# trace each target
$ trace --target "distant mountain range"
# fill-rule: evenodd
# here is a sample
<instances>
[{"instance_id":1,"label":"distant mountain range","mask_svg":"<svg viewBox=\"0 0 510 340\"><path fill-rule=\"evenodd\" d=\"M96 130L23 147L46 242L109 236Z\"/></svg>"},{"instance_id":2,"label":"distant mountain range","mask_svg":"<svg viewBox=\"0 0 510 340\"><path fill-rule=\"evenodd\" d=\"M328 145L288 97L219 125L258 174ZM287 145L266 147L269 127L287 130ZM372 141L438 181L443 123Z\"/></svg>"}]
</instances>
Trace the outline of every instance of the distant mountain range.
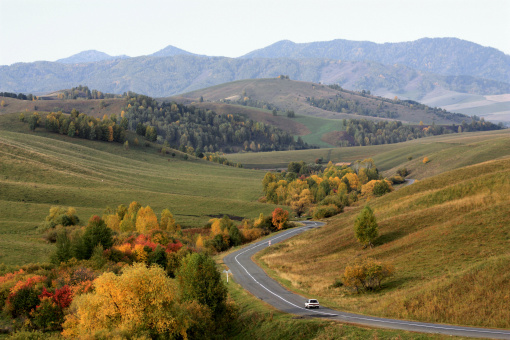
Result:
<instances>
[{"instance_id":1,"label":"distant mountain range","mask_svg":"<svg viewBox=\"0 0 510 340\"><path fill-rule=\"evenodd\" d=\"M130 57L125 55L117 56L111 56L103 52L98 51L94 50L88 50L76 54L66 58L60 59L55 62L60 63L65 63L70 64L85 63L96 62L113 59L125 59Z\"/></svg>"},{"instance_id":2,"label":"distant mountain range","mask_svg":"<svg viewBox=\"0 0 510 340\"><path fill-rule=\"evenodd\" d=\"M373 61L388 65L398 64L407 66L417 70L444 75L451 75L455 76L464 75L510 83L510 56L494 48L486 47L467 41L454 38L425 38L414 41L408 42L376 44L372 42L360 41L337 40L322 42L302 43L298 44L290 41L281 41L267 47L246 54L243 58L289 58L293 59L312 58L336 59L352 61Z\"/></svg>"},{"instance_id":3,"label":"distant mountain range","mask_svg":"<svg viewBox=\"0 0 510 340\"><path fill-rule=\"evenodd\" d=\"M150 55L137 57L118 56L114 57L100 51L87 51L53 62L18 63L8 66L0 66L0 91L31 93L39 93L69 88L82 84L108 93L120 93L132 91L156 97L170 96L240 79L271 78L281 74L288 75L291 79L336 84L351 90L369 90L373 93L389 97L394 96L443 105L462 104L466 101L485 100L484 96L510 94L510 56L495 49L454 38L419 39L411 42L378 44L374 43L340 40L299 44L288 41L282 41L237 58L201 56L170 46ZM502 104L498 101L496 111L501 112L510 112L510 102Z\"/></svg>"}]
</instances>

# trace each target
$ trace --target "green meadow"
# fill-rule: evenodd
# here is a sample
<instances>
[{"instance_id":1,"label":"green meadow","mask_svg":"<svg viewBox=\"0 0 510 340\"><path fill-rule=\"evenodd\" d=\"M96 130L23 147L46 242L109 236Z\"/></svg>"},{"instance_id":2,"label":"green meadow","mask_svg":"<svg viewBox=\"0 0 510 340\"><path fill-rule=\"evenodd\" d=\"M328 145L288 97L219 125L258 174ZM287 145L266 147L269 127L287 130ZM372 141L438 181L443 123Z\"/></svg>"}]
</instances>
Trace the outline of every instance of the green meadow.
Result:
<instances>
[{"instance_id":1,"label":"green meadow","mask_svg":"<svg viewBox=\"0 0 510 340\"><path fill-rule=\"evenodd\" d=\"M318 158L322 158L324 162L351 162L368 158L372 158L379 169L388 172L394 171L396 167L406 166L414 171L410 177L420 179L445 171L481 162L510 156L510 129L493 131L443 135L423 138L401 143L370 146L364 146L287 151L260 153L243 153L227 155L229 159L236 162L240 162L246 167L263 169L268 168L286 168L289 162L302 160L306 162L313 162ZM422 167L422 159L427 156L431 161L428 167Z\"/></svg>"},{"instance_id":2,"label":"green meadow","mask_svg":"<svg viewBox=\"0 0 510 340\"><path fill-rule=\"evenodd\" d=\"M19 122L17 114L0 115L0 263L17 264L45 261L52 246L42 241L36 230L52 206L75 207L81 220L85 222L94 214L102 215L106 207L114 207L136 201L144 206L149 205L158 213L167 207L182 227L198 227L203 225L213 216L228 214L244 218L255 218L261 213L269 214L276 206L257 202L261 193L261 183L264 173L260 171L224 166L191 157L187 160L177 151L174 158L169 154L161 155L155 145L145 147L142 140L139 146L135 146L133 134L128 136L130 147L126 150L122 144L84 140L45 132L41 127L30 133L27 125Z\"/></svg>"}]
</instances>

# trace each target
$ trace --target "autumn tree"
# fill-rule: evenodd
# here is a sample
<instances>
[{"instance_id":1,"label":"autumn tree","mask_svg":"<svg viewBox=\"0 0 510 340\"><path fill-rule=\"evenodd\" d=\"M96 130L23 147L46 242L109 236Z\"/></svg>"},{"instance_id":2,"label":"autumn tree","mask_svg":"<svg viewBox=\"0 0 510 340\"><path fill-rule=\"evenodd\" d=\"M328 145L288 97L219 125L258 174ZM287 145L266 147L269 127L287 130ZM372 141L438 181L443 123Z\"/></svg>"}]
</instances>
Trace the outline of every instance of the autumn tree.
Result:
<instances>
[{"instance_id":1,"label":"autumn tree","mask_svg":"<svg viewBox=\"0 0 510 340\"><path fill-rule=\"evenodd\" d=\"M137 213L136 222L136 230L141 233L146 233L151 230L158 229L159 225L157 219L157 217L150 206L144 207L146 208L141 207Z\"/></svg>"},{"instance_id":2,"label":"autumn tree","mask_svg":"<svg viewBox=\"0 0 510 340\"><path fill-rule=\"evenodd\" d=\"M211 310L212 314L215 318L219 318L226 312L226 306L227 290L221 279L221 275L217 269L215 261L205 253L193 253L184 258L180 267L177 273L177 278L181 294L182 301L191 301L196 300L202 305L206 306Z\"/></svg>"},{"instance_id":3,"label":"autumn tree","mask_svg":"<svg viewBox=\"0 0 510 340\"><path fill-rule=\"evenodd\" d=\"M355 226L355 235L357 239L363 246L364 249L368 246L373 247L372 243L378 236L378 226L374 214L372 210L369 206L365 206L356 218L354 226Z\"/></svg>"},{"instance_id":4,"label":"autumn tree","mask_svg":"<svg viewBox=\"0 0 510 340\"><path fill-rule=\"evenodd\" d=\"M357 293L364 290L374 290L381 287L381 283L384 279L393 275L395 270L393 265L369 258L356 259L356 260L348 265L346 267L343 274L342 281L344 286L353 290Z\"/></svg>"},{"instance_id":5,"label":"autumn tree","mask_svg":"<svg viewBox=\"0 0 510 340\"><path fill-rule=\"evenodd\" d=\"M164 209L161 214L160 229L162 230L166 230L172 232L176 232L177 230L176 229L175 220L172 213L167 209Z\"/></svg>"},{"instance_id":6,"label":"autumn tree","mask_svg":"<svg viewBox=\"0 0 510 340\"><path fill-rule=\"evenodd\" d=\"M277 230L281 230L285 228L287 225L289 214L289 212L281 208L277 208L273 211L272 216L272 223L276 228Z\"/></svg>"},{"instance_id":7,"label":"autumn tree","mask_svg":"<svg viewBox=\"0 0 510 340\"><path fill-rule=\"evenodd\" d=\"M310 191L309 189L305 189L299 194L294 194L290 203L291 208L296 214L299 217L307 211L307 210L311 205L313 201L313 196Z\"/></svg>"},{"instance_id":8,"label":"autumn tree","mask_svg":"<svg viewBox=\"0 0 510 340\"><path fill-rule=\"evenodd\" d=\"M110 338L114 336L121 338L173 338L180 337L187 338L186 331L191 322L190 318L179 304L177 297L177 287L174 281L167 276L162 268L158 266L152 266L148 268L145 264L136 264L125 268L122 274L118 276L110 272L103 274L94 281L94 292L76 297L66 318L63 335L72 338Z\"/></svg>"}]
</instances>

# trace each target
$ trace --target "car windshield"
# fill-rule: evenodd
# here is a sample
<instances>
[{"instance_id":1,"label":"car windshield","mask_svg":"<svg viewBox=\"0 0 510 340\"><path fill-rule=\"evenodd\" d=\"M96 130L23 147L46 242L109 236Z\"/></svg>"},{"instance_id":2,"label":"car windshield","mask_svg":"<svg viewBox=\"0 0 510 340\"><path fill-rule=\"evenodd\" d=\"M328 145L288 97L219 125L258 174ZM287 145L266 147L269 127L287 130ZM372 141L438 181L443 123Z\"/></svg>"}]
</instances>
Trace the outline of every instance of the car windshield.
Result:
<instances>
[{"instance_id":1,"label":"car windshield","mask_svg":"<svg viewBox=\"0 0 510 340\"><path fill-rule=\"evenodd\" d=\"M311 300L308 302L313 303L318 303L318 301L316 300Z\"/></svg>"}]
</instances>

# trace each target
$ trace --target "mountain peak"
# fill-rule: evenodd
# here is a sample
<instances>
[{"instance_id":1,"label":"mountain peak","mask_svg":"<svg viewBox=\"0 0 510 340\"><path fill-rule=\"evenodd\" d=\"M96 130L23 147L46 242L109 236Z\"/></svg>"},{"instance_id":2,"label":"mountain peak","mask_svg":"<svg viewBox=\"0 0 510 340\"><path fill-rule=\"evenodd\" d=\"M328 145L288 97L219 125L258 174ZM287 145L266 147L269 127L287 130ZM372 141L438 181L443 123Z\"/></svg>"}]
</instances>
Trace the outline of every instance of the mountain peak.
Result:
<instances>
[{"instance_id":1,"label":"mountain peak","mask_svg":"<svg viewBox=\"0 0 510 340\"><path fill-rule=\"evenodd\" d=\"M149 55L150 56L163 57L169 57L179 55L196 55L192 53L184 50L183 50L171 45L168 45L168 46L154 53Z\"/></svg>"},{"instance_id":2,"label":"mountain peak","mask_svg":"<svg viewBox=\"0 0 510 340\"><path fill-rule=\"evenodd\" d=\"M111 56L103 52L95 50L86 50L73 55L67 58L60 59L55 61L61 63L72 63L70 64L79 63L84 63L95 62L105 60L122 58L123 59L129 57L124 55L120 56Z\"/></svg>"}]
</instances>

